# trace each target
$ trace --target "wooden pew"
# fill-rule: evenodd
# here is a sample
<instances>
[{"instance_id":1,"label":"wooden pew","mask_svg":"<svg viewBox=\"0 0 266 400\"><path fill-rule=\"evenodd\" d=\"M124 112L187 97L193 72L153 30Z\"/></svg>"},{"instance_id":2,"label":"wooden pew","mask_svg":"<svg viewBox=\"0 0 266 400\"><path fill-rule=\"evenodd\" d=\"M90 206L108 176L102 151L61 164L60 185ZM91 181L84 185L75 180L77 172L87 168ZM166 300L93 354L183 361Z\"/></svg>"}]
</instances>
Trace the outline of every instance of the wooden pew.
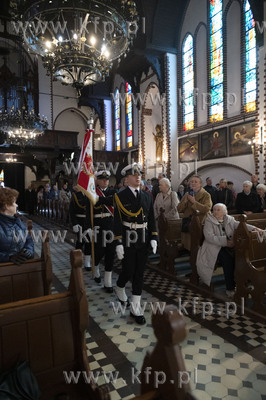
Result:
<instances>
[{"instance_id":1,"label":"wooden pew","mask_svg":"<svg viewBox=\"0 0 266 400\"><path fill-rule=\"evenodd\" d=\"M236 288L235 300L239 305L243 297L247 306L248 304L248 299L252 299L252 309L266 318L266 303L265 299L266 289L266 245L265 241L259 242L256 232L248 232L246 225L246 221L254 225L254 221L247 221L246 216L242 215L240 218L240 223L235 233L234 239L235 243L235 274Z\"/></svg>"},{"instance_id":2,"label":"wooden pew","mask_svg":"<svg viewBox=\"0 0 266 400\"><path fill-rule=\"evenodd\" d=\"M254 213L246 215L247 222L248 221L253 220L262 220L266 221L266 213ZM232 216L237 220L239 220L241 216L241 215L245 215L243 214L233 214Z\"/></svg>"},{"instance_id":3,"label":"wooden pew","mask_svg":"<svg viewBox=\"0 0 266 400\"><path fill-rule=\"evenodd\" d=\"M179 247L181 243L181 229L182 219L174 220L167 220L165 217L162 208L160 214L158 218L159 242L160 266L160 268L169 273L175 276L176 272L174 267L175 261L179 254Z\"/></svg>"},{"instance_id":4,"label":"wooden pew","mask_svg":"<svg viewBox=\"0 0 266 400\"><path fill-rule=\"evenodd\" d=\"M143 364L141 374L141 391L142 395L134 399L137 400L160 399L163 400L191 400L196 399L191 393L188 377L189 371L186 370L179 343L186 337L185 320L180 314L176 306L172 305L167 305L162 313L158 312L152 316L152 323L157 342L152 352L146 354ZM165 376L165 382L156 386L156 375L160 374L160 379Z\"/></svg>"},{"instance_id":5,"label":"wooden pew","mask_svg":"<svg viewBox=\"0 0 266 400\"><path fill-rule=\"evenodd\" d=\"M0 372L7 370L21 360L28 360L32 371L36 377L40 389L42 393L40 400L51 400L61 393L66 393L71 400L94 399L110 400L107 386L97 387L95 383L84 383L83 372L88 375L90 370L86 351L85 336L85 331L88 325L88 303L85 290L82 272L82 254L80 250L71 250L71 256L72 270L70 280L69 290L64 293L39 297L6 304L0 306L1 321L0 326ZM76 372L81 371L81 377L77 383L66 383L64 372L70 374L70 370Z\"/></svg>"},{"instance_id":6,"label":"wooden pew","mask_svg":"<svg viewBox=\"0 0 266 400\"><path fill-rule=\"evenodd\" d=\"M42 235L46 235L45 240L42 244L42 254L41 258L35 258L28 260L23 264L17 265L10 262L0 264L0 304L21 300L23 300L46 295L51 294L52 274L52 266L48 234L45 230ZM30 227L29 223L28 227Z\"/></svg>"},{"instance_id":7,"label":"wooden pew","mask_svg":"<svg viewBox=\"0 0 266 400\"><path fill-rule=\"evenodd\" d=\"M197 272L197 268L196 263L197 255L199 248L202 244L204 239L203 230L203 225L200 221L199 216L199 212L198 210L194 210L192 216L190 227L191 242L190 257L191 274L190 279L190 283L197 285L199 284L199 276Z\"/></svg>"},{"instance_id":8,"label":"wooden pew","mask_svg":"<svg viewBox=\"0 0 266 400\"><path fill-rule=\"evenodd\" d=\"M0 373L9 369L19 361L28 360L32 371L36 377L40 389L42 393L40 400L57 400L57 395L64 393L64 399L77 400L110 400L108 385L98 387L94 382L84 383L83 374L89 375L90 371L86 349L85 338L85 331L88 325L88 303L85 290L82 272L82 254L80 250L71 250L71 261L72 269L69 288L65 293L46 296L0 305L1 322L0 327ZM184 318L180 315L176 306L168 305L163 312L158 312L152 316L152 322L155 334L157 338L157 343L152 353L147 353L143 363L141 374L141 395L136 397L135 400L167 400L196 399L191 393L188 377L190 371L186 370L179 343L184 340L186 334ZM75 373L81 371L81 377L77 383L67 383L64 376L64 372L69 374L71 370ZM165 382L161 384L161 379L165 375ZM158 381L156 386L156 379L159 375Z\"/></svg>"}]
</instances>

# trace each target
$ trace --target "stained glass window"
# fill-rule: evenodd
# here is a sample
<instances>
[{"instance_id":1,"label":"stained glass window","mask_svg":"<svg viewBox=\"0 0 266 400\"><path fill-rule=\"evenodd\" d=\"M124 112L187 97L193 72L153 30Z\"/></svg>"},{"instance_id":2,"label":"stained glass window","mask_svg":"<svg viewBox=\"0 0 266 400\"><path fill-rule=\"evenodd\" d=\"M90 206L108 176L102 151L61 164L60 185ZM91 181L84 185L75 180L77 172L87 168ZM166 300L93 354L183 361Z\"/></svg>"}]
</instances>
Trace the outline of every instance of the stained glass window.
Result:
<instances>
[{"instance_id":1,"label":"stained glass window","mask_svg":"<svg viewBox=\"0 0 266 400\"><path fill-rule=\"evenodd\" d=\"M119 93L118 89L116 89L115 94L115 147L116 151L119 151L121 149L120 136L120 100Z\"/></svg>"},{"instance_id":2,"label":"stained glass window","mask_svg":"<svg viewBox=\"0 0 266 400\"><path fill-rule=\"evenodd\" d=\"M183 108L183 130L185 131L190 130L194 128L194 76L193 53L193 39L191 35L188 35L183 44L182 60L183 62L183 97L184 101Z\"/></svg>"},{"instance_id":3,"label":"stained glass window","mask_svg":"<svg viewBox=\"0 0 266 400\"><path fill-rule=\"evenodd\" d=\"M246 0L244 4L245 22L245 95L244 99L246 112L254 111L256 108L256 97L257 93L256 76L256 65L257 61L256 44L256 40L255 23L249 2L250 1Z\"/></svg>"},{"instance_id":4,"label":"stained glass window","mask_svg":"<svg viewBox=\"0 0 266 400\"><path fill-rule=\"evenodd\" d=\"M219 121L223 119L223 38L222 29L223 25L222 6L222 0L210 0L210 57L211 61L210 68L210 80L211 94L210 115L210 119L212 122Z\"/></svg>"},{"instance_id":5,"label":"stained glass window","mask_svg":"<svg viewBox=\"0 0 266 400\"><path fill-rule=\"evenodd\" d=\"M3 169L0 173L0 187L3 186L4 186L4 171Z\"/></svg>"},{"instance_id":6,"label":"stained glass window","mask_svg":"<svg viewBox=\"0 0 266 400\"><path fill-rule=\"evenodd\" d=\"M126 122L127 142L127 147L132 147L133 144L132 139L132 93L130 84L127 81L126 83Z\"/></svg>"}]
</instances>

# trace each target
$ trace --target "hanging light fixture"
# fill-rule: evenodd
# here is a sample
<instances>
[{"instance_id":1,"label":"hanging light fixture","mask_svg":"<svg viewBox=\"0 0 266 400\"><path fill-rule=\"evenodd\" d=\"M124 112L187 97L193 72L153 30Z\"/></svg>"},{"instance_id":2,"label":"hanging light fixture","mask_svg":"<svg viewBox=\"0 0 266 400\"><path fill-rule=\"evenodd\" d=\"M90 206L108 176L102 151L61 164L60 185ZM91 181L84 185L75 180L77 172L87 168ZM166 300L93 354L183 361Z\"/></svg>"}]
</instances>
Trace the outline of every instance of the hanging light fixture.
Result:
<instances>
[{"instance_id":1,"label":"hanging light fixture","mask_svg":"<svg viewBox=\"0 0 266 400\"><path fill-rule=\"evenodd\" d=\"M46 118L35 114L33 110L29 112L25 110L16 110L13 108L8 112L4 112L0 111L0 130L6 134L6 143L11 144L17 145L21 147L30 146L34 145L37 141L39 137L43 134L48 125L48 122Z\"/></svg>"},{"instance_id":2,"label":"hanging light fixture","mask_svg":"<svg viewBox=\"0 0 266 400\"><path fill-rule=\"evenodd\" d=\"M47 73L57 80L66 85L71 85L76 88L79 94L82 88L87 85L104 80L109 73L115 60L119 63L121 59L129 50L138 29L137 23L138 15L135 2L130 0L107 0L103 1L93 0L41 0L33 2L25 1L22 21L12 22L17 33L21 30L24 37L24 41L29 48L42 57L44 67L47 69Z\"/></svg>"}]
</instances>

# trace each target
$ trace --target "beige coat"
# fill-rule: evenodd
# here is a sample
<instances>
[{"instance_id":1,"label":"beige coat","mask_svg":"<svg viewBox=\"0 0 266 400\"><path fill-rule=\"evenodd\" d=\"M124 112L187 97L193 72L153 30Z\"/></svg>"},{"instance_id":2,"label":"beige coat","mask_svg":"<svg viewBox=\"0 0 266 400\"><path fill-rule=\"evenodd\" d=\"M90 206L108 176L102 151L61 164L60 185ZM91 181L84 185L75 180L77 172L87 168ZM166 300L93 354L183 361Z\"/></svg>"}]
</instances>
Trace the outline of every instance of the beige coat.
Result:
<instances>
[{"instance_id":1,"label":"beige coat","mask_svg":"<svg viewBox=\"0 0 266 400\"><path fill-rule=\"evenodd\" d=\"M155 219L157 220L160 214L160 208L162 208L165 210L164 213L166 219L179 219L179 214L177 210L177 206L179 202L176 192L175 192L170 189L169 190L164 196L162 192L161 192L157 194L154 204L154 209Z\"/></svg>"},{"instance_id":2,"label":"beige coat","mask_svg":"<svg viewBox=\"0 0 266 400\"><path fill-rule=\"evenodd\" d=\"M183 217L187 217L191 216L194 210L199 210L199 218L201 223L203 223L205 219L210 212L212 205L211 197L209 193L205 189L201 188L195 195L195 203L192 203L189 201L186 202L186 196L183 197L177 207L178 212L183 212ZM181 238L182 243L187 250L190 250L190 233L183 233L182 231Z\"/></svg>"}]
</instances>

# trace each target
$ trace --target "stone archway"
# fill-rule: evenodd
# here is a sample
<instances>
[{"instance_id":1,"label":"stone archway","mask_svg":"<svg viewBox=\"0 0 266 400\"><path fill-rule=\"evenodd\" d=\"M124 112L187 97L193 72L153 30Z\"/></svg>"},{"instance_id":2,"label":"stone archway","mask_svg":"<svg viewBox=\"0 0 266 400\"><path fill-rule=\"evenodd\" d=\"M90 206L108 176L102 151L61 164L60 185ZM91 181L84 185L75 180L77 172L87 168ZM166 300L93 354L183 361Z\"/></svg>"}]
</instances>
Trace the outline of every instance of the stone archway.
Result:
<instances>
[{"instance_id":1,"label":"stone archway","mask_svg":"<svg viewBox=\"0 0 266 400\"><path fill-rule=\"evenodd\" d=\"M199 167L197 173L203 178L203 187L206 183L206 178L209 177L212 179L214 187L218 181L223 178L233 182L235 191L238 193L242 191L242 183L246 180L250 180L251 175L250 171L248 171L240 167L233 164L223 163L216 163ZM185 178L188 179L196 172L194 171Z\"/></svg>"}]
</instances>

